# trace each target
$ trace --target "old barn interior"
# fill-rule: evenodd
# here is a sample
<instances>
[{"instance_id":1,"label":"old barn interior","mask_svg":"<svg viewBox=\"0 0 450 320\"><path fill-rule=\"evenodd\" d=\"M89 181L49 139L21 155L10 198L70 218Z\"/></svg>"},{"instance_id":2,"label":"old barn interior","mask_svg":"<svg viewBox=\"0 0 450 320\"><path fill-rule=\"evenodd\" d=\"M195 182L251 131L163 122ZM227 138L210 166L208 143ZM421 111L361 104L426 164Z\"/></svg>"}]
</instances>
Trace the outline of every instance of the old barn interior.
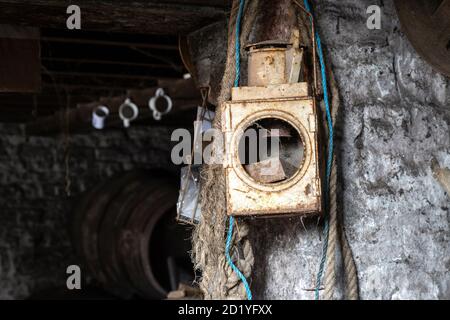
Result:
<instances>
[{"instance_id":1,"label":"old barn interior","mask_svg":"<svg viewBox=\"0 0 450 320\"><path fill-rule=\"evenodd\" d=\"M450 85L450 1L353 0L233 0L89 1L0 0L0 279L0 299L309 299L450 299ZM176 132L187 132L195 138L213 128L218 129L225 144L223 163L194 163L193 156L211 148L213 155L221 154L215 144L219 137L191 145L180 161L175 160L179 137ZM271 156L252 158L252 149L260 152L263 142L247 143L245 133L265 129ZM279 154L274 151L273 141L281 141ZM238 149L245 143L242 163Z\"/></svg>"}]
</instances>

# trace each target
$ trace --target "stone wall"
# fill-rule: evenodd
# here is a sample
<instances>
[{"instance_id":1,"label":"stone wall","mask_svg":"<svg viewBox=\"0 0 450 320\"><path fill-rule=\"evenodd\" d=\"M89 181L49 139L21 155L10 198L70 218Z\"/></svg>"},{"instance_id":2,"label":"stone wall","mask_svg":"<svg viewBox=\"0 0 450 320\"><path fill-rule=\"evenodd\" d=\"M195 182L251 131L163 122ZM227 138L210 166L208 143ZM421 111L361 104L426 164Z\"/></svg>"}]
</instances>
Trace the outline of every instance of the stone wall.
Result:
<instances>
[{"instance_id":1,"label":"stone wall","mask_svg":"<svg viewBox=\"0 0 450 320\"><path fill-rule=\"evenodd\" d=\"M450 96L449 79L436 72L418 56L401 31L392 1L313 0L322 39L333 65L340 89L343 105L336 138L343 189L342 201L347 234L357 263L362 299L450 299L450 197L432 176L431 160L434 156L442 167L450 167ZM280 299L313 299L316 275L318 270L322 243L315 221L305 222L306 231L300 219L252 221L252 241L256 257L252 284L257 298ZM366 29L366 8L373 4L380 5L382 12L382 30ZM336 297L343 297L340 289Z\"/></svg>"},{"instance_id":2,"label":"stone wall","mask_svg":"<svg viewBox=\"0 0 450 320\"><path fill-rule=\"evenodd\" d=\"M82 193L104 179L116 173L137 168L160 168L176 174L177 170L170 162L170 139L171 129L160 127L133 127L126 131L114 130L69 136L69 163L70 198L66 193L66 175L64 136L42 137L26 137L23 125L0 124L0 299L26 298L30 294L52 286L61 287L65 285L67 265L79 263L72 250L67 230L69 216L74 204Z\"/></svg>"}]
</instances>

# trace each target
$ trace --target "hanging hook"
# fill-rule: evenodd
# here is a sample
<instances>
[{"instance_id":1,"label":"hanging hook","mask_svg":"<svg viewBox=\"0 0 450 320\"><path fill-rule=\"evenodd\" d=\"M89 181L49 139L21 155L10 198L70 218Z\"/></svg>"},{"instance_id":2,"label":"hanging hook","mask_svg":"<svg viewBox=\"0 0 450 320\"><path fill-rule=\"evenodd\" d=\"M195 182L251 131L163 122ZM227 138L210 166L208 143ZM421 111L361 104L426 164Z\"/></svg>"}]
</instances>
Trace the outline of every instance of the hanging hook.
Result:
<instances>
[{"instance_id":1,"label":"hanging hook","mask_svg":"<svg viewBox=\"0 0 450 320\"><path fill-rule=\"evenodd\" d=\"M155 96L152 97L149 101L149 107L153 112L153 118L158 121L161 120L162 116L170 112L172 108L172 100L169 96L165 94L164 90L162 88L158 88L156 91ZM163 111L159 111L156 106L156 101L161 98L164 98L166 101L166 109Z\"/></svg>"},{"instance_id":2,"label":"hanging hook","mask_svg":"<svg viewBox=\"0 0 450 320\"><path fill-rule=\"evenodd\" d=\"M130 122L134 120L138 117L139 113L139 110L136 104L134 104L128 97L120 107L119 110L119 115L120 117L123 121L124 127L127 128L130 126ZM126 115L128 114L125 114L130 112L127 110L131 110L131 115Z\"/></svg>"}]
</instances>

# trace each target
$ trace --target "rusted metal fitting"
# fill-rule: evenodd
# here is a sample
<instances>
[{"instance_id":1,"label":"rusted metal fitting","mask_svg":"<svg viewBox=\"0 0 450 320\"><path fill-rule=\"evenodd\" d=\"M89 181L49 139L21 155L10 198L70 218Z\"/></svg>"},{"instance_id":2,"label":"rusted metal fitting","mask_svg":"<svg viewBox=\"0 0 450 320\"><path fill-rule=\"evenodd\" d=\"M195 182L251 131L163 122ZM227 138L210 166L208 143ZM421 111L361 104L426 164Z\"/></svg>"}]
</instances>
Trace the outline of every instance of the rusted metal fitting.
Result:
<instances>
[{"instance_id":1,"label":"rusted metal fitting","mask_svg":"<svg viewBox=\"0 0 450 320\"><path fill-rule=\"evenodd\" d=\"M303 57L303 48L299 48L299 31L295 30L293 33L292 43L277 41L266 41L253 44L246 46L249 52L248 69L248 86L262 86L277 85L289 83L297 83L299 80Z\"/></svg>"},{"instance_id":2,"label":"rusted metal fitting","mask_svg":"<svg viewBox=\"0 0 450 320\"><path fill-rule=\"evenodd\" d=\"M262 86L282 84L287 82L286 75L286 50L289 43L276 41L266 41L246 46L249 52L248 67L248 86Z\"/></svg>"}]
</instances>

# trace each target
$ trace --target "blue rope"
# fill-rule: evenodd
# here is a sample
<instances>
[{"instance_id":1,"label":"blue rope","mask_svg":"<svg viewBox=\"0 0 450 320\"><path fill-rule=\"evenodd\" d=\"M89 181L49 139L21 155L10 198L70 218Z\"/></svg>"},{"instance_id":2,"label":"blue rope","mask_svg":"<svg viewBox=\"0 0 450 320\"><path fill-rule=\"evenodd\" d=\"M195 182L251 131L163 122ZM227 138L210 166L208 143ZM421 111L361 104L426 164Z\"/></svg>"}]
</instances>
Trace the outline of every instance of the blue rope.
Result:
<instances>
[{"instance_id":1,"label":"blue rope","mask_svg":"<svg viewBox=\"0 0 450 320\"><path fill-rule=\"evenodd\" d=\"M228 263L232 269L238 276L244 285L246 291L247 299L252 301L252 295L251 290L247 281L245 277L242 273L236 266L233 262L230 253L230 249L232 241L234 221L234 217L230 215L229 221L229 225L227 238L225 251L226 257ZM240 28L245 0L240 0L239 9L238 14L236 20L236 30L235 34L236 40L235 54L236 64L236 73L234 85L235 87L239 87L240 73Z\"/></svg>"},{"instance_id":2,"label":"blue rope","mask_svg":"<svg viewBox=\"0 0 450 320\"><path fill-rule=\"evenodd\" d=\"M229 221L229 226L227 239L226 244L226 258L228 263L235 273L236 273L243 283L246 291L247 297L248 300L252 300L252 295L251 290L247 281L245 277L242 273L235 265L232 260L229 252L230 250L232 239L233 232L234 218L233 216L230 216Z\"/></svg>"},{"instance_id":3,"label":"blue rope","mask_svg":"<svg viewBox=\"0 0 450 320\"><path fill-rule=\"evenodd\" d=\"M325 217L323 233L324 235L324 241L322 249L322 256L316 281L315 295L315 299L319 301L319 291L322 277L327 256L329 233L328 201L329 191L329 185L331 173L331 169L333 160L333 126L330 109L330 105L328 95L328 90L326 76L326 71L322 47L321 40L318 32L316 30L315 36L321 71L322 84L324 96L325 109L329 132L328 151L326 174L326 181L324 194L325 200ZM304 4L307 11L311 14L311 8L307 0L304 0Z\"/></svg>"},{"instance_id":4,"label":"blue rope","mask_svg":"<svg viewBox=\"0 0 450 320\"><path fill-rule=\"evenodd\" d=\"M236 20L235 41L235 57L236 73L235 78L234 87L238 87L239 86L240 74L240 34L241 30L240 30L243 11L245 0L240 0L239 9L238 14Z\"/></svg>"}]
</instances>

